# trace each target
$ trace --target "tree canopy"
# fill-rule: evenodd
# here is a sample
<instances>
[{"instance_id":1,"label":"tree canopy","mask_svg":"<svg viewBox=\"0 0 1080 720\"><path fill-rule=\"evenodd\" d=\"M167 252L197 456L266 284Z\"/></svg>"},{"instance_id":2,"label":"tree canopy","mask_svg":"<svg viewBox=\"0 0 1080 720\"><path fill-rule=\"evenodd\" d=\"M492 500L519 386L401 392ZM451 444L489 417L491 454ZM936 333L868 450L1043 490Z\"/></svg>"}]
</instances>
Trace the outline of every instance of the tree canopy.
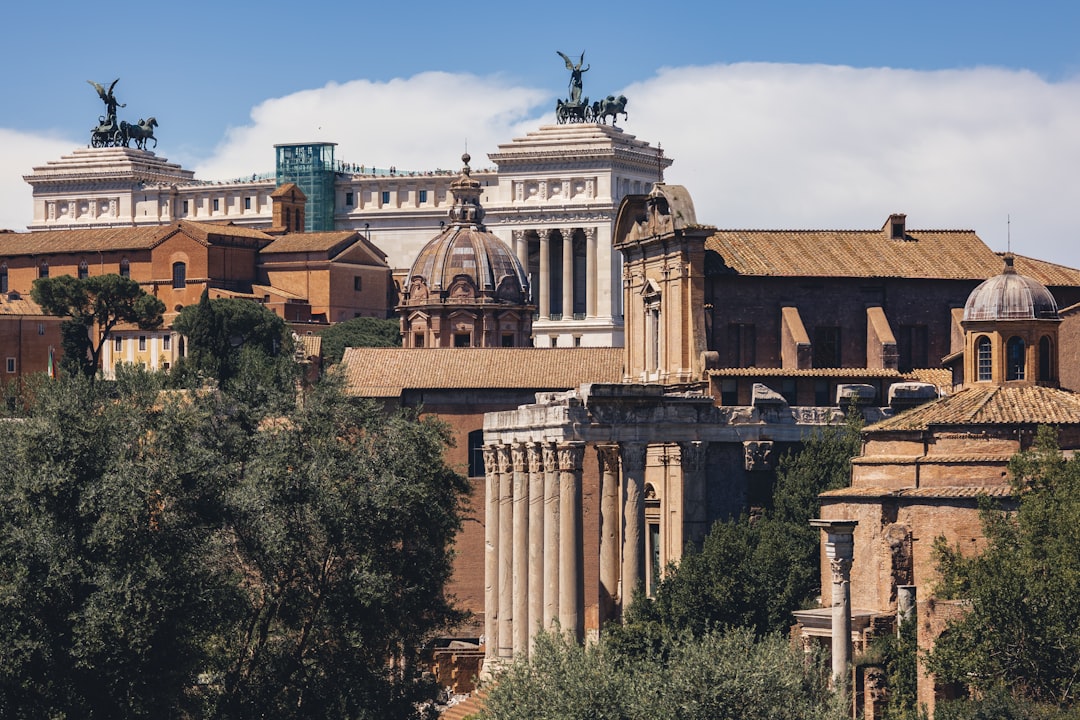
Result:
<instances>
[{"instance_id":1,"label":"tree canopy","mask_svg":"<svg viewBox=\"0 0 1080 720\"><path fill-rule=\"evenodd\" d=\"M186 337L188 353L179 374L192 371L204 378L212 378L224 384L238 375L244 362L244 354L254 354L265 360L277 358L291 358L293 347L292 333L283 319L261 304L242 298L220 298L211 300L205 289L198 304L184 307L173 322L174 330Z\"/></svg>"},{"instance_id":2,"label":"tree canopy","mask_svg":"<svg viewBox=\"0 0 1080 720\"><path fill-rule=\"evenodd\" d=\"M396 347L401 345L399 320L393 319L385 319L365 317L360 317L338 323L320 331L319 334L322 338L322 347L323 359L330 364L340 362L346 347Z\"/></svg>"},{"instance_id":3,"label":"tree canopy","mask_svg":"<svg viewBox=\"0 0 1080 720\"><path fill-rule=\"evenodd\" d=\"M983 552L972 558L939 539L935 545L941 579L938 595L965 600L970 606L964 617L949 623L946 631L936 642L927 664L940 681L963 684L985 695L1003 691L1016 697L1080 710L1080 625L1077 621L1080 607L1080 458L1064 459L1052 430L1040 427L1033 449L1018 455L1010 462L1014 501L1020 504L1014 513L987 501L982 506L982 524L988 544Z\"/></svg>"},{"instance_id":4,"label":"tree canopy","mask_svg":"<svg viewBox=\"0 0 1080 720\"><path fill-rule=\"evenodd\" d=\"M389 416L343 395L335 382L320 383L304 403L270 413L223 391L161 391L159 375L120 367L116 383L70 378L41 383L25 418L5 421L0 446L6 465L0 483L0 717L413 718L435 689L420 676L419 652L425 641L461 617L442 592L450 571L451 541L460 527L467 482L442 462L449 431L439 423L404 414Z\"/></svg>"},{"instance_id":5,"label":"tree canopy","mask_svg":"<svg viewBox=\"0 0 1080 720\"><path fill-rule=\"evenodd\" d=\"M136 281L115 274L106 274L79 279L68 275L35 279L30 295L46 314L70 318L61 325L63 352L62 367L67 373L93 376L99 367L102 348L110 333L117 325L127 323L134 324L143 329L152 329L161 325L166 307L161 300L145 292ZM96 327L96 336L90 340Z\"/></svg>"}]
</instances>

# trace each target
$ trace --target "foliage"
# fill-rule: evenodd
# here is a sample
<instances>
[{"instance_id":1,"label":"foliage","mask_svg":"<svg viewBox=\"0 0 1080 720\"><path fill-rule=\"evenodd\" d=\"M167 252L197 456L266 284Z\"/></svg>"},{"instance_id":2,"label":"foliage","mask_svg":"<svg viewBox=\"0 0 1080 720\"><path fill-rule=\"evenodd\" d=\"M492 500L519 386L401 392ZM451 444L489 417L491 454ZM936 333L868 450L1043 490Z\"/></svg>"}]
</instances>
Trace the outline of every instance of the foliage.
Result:
<instances>
[{"instance_id":1,"label":"foliage","mask_svg":"<svg viewBox=\"0 0 1080 720\"><path fill-rule=\"evenodd\" d=\"M0 697L1 717L409 718L434 691L418 674L417 653L428 637L461 618L443 594L468 484L441 460L450 435L444 426L403 414L388 417L343 395L336 383L320 384L301 406L265 408L225 391L161 391L160 376L120 367L117 382L90 382L77 376L39 384L26 418L4 421L0 450L8 465L0 479ZM237 386L256 385L242 365Z\"/></svg>"},{"instance_id":2,"label":"foliage","mask_svg":"<svg viewBox=\"0 0 1080 720\"><path fill-rule=\"evenodd\" d=\"M885 635L875 638L861 656L856 658L856 665L880 665L884 668L888 690L887 702L882 715L883 720L925 720L925 711L918 705L917 692L918 666L917 624L913 619L901 625L898 633Z\"/></svg>"},{"instance_id":3,"label":"foliage","mask_svg":"<svg viewBox=\"0 0 1080 720\"><path fill-rule=\"evenodd\" d=\"M186 359L176 373L179 379L191 373L202 379L212 378L224 385L238 376L242 365L252 362L251 353L256 354L269 363L280 360L288 366L294 365L291 356L293 348L292 334L287 324L281 318L261 304L242 298L222 298L211 300L205 289L198 304L184 307L173 322L173 328L187 339Z\"/></svg>"},{"instance_id":4,"label":"foliage","mask_svg":"<svg viewBox=\"0 0 1080 720\"><path fill-rule=\"evenodd\" d=\"M819 592L819 531L808 524L820 511L819 492L849 484L851 459L860 449L861 416L852 412L844 424L826 427L806 441L800 453L786 453L779 462L771 509L758 518L715 523L700 549L688 548L677 567L669 568L657 590L654 604L634 603L629 614L630 621L655 622L679 630L685 629L698 634L717 626L749 627L760 633L785 631L792 622L791 612L802 607Z\"/></svg>"},{"instance_id":5,"label":"foliage","mask_svg":"<svg viewBox=\"0 0 1080 720\"><path fill-rule=\"evenodd\" d=\"M582 647L564 636L540 634L531 660L518 660L499 676L486 699L480 720L574 720L579 718L631 720L661 718L685 720L785 720L838 720L845 716L841 702L827 691L828 672L817 656L809 658L778 635L756 640L749 630L710 631L697 638L664 630L656 637L659 653L626 655L604 635L599 642Z\"/></svg>"},{"instance_id":6,"label":"foliage","mask_svg":"<svg viewBox=\"0 0 1080 720\"><path fill-rule=\"evenodd\" d=\"M942 581L937 592L944 597L963 598L970 603L968 611L961 619L950 623L929 657L928 665L941 681L961 683L984 695L1008 687L1015 697L1080 709L1077 681L1080 677L1080 627L1077 623L1077 610L1080 606L1080 459L1064 459L1052 430L1040 427L1032 450L1017 455L1009 464L1018 511L1009 514L987 502L983 504L982 521L988 547L978 556L968 557L939 539L935 545Z\"/></svg>"},{"instance_id":7,"label":"foliage","mask_svg":"<svg viewBox=\"0 0 1080 720\"><path fill-rule=\"evenodd\" d=\"M79 279L68 275L34 280L31 296L46 314L70 318L61 324L64 355L61 367L65 372L93 377L99 365L102 347L111 332L118 324L131 323L143 329L152 329L161 325L166 307L161 300L145 292L136 281L115 274L107 274ZM92 341L90 335L96 326L97 334Z\"/></svg>"},{"instance_id":8,"label":"foliage","mask_svg":"<svg viewBox=\"0 0 1080 720\"><path fill-rule=\"evenodd\" d=\"M936 704L934 716L934 720L1080 720L1080 709L1062 709L1052 704L1040 703L1017 697L1006 689L1000 688L988 692L983 697L976 699L971 698L941 701Z\"/></svg>"},{"instance_id":9,"label":"foliage","mask_svg":"<svg viewBox=\"0 0 1080 720\"><path fill-rule=\"evenodd\" d=\"M393 319L383 319L367 317L358 317L331 326L317 333L322 337L322 349L323 359L330 365L341 361L344 351L348 347L396 347L401 345L400 328L399 320Z\"/></svg>"}]
</instances>

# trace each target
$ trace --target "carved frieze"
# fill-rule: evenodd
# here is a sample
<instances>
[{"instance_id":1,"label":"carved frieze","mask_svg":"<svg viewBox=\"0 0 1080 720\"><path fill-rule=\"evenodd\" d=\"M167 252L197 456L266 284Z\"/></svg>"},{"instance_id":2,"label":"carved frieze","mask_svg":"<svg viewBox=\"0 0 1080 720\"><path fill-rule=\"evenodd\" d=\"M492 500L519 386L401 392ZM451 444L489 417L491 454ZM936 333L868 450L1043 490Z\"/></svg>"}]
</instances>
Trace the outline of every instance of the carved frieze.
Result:
<instances>
[{"instance_id":1,"label":"carved frieze","mask_svg":"<svg viewBox=\"0 0 1080 720\"><path fill-rule=\"evenodd\" d=\"M602 472L611 472L618 473L619 467L619 445L597 445L596 449Z\"/></svg>"},{"instance_id":2,"label":"carved frieze","mask_svg":"<svg viewBox=\"0 0 1080 720\"><path fill-rule=\"evenodd\" d=\"M772 470L774 463L773 441L746 441L743 443L744 451L744 466L746 471L751 472L758 472Z\"/></svg>"},{"instance_id":3,"label":"carved frieze","mask_svg":"<svg viewBox=\"0 0 1080 720\"><path fill-rule=\"evenodd\" d=\"M526 443L515 443L511 445L512 465L513 471L517 473L524 472L526 468Z\"/></svg>"},{"instance_id":4,"label":"carved frieze","mask_svg":"<svg viewBox=\"0 0 1080 720\"><path fill-rule=\"evenodd\" d=\"M543 454L539 443L526 443L528 471L531 475L536 475L542 472L544 468L543 459Z\"/></svg>"},{"instance_id":5,"label":"carved frieze","mask_svg":"<svg viewBox=\"0 0 1080 720\"><path fill-rule=\"evenodd\" d=\"M583 443L565 443L557 446L559 467L560 471L576 471L581 470L585 447Z\"/></svg>"}]
</instances>

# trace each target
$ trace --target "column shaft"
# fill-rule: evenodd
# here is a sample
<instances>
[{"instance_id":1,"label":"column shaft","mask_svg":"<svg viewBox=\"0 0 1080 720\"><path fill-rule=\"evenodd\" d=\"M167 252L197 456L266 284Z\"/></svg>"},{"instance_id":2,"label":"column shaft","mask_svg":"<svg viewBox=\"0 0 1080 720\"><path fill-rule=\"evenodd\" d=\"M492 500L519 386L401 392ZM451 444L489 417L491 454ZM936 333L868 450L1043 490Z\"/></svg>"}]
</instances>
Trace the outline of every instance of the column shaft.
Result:
<instances>
[{"instance_id":1,"label":"column shaft","mask_svg":"<svg viewBox=\"0 0 1080 720\"><path fill-rule=\"evenodd\" d=\"M623 475L623 520L622 565L620 602L621 610L625 611L629 607L634 593L644 581L645 555L645 526L644 477L645 461L647 446L643 443L626 443L621 446Z\"/></svg>"},{"instance_id":2,"label":"column shaft","mask_svg":"<svg viewBox=\"0 0 1080 720\"><path fill-rule=\"evenodd\" d=\"M551 289L550 252L551 254L549 230L541 229L539 233L539 300L539 315L542 320L550 320L550 295Z\"/></svg>"},{"instance_id":3,"label":"column shaft","mask_svg":"<svg viewBox=\"0 0 1080 720\"><path fill-rule=\"evenodd\" d=\"M498 624L498 653L500 657L511 658L513 651L513 506L513 481L509 446L501 445L497 447L497 459L499 479L499 569L498 587L499 599Z\"/></svg>"},{"instance_id":4,"label":"column shaft","mask_svg":"<svg viewBox=\"0 0 1080 720\"><path fill-rule=\"evenodd\" d=\"M555 447L553 443L545 443L541 446L543 458L545 498L544 543L546 550L543 560L544 570L544 626L549 629L559 617L559 569L560 547L560 493L559 474Z\"/></svg>"},{"instance_id":5,"label":"column shaft","mask_svg":"<svg viewBox=\"0 0 1080 720\"><path fill-rule=\"evenodd\" d=\"M543 623L544 593L544 558L546 549L544 543L544 517L545 487L541 451L538 443L527 443L527 458L529 493L529 514L528 523L529 529L528 552L528 652L532 654L536 631Z\"/></svg>"},{"instance_id":6,"label":"column shaft","mask_svg":"<svg viewBox=\"0 0 1080 720\"><path fill-rule=\"evenodd\" d=\"M619 510L619 476L618 447L613 445L597 446L598 459L601 468L600 535L600 598L601 624L615 616L616 602L620 572L619 543L620 533Z\"/></svg>"},{"instance_id":7,"label":"column shaft","mask_svg":"<svg viewBox=\"0 0 1080 720\"><path fill-rule=\"evenodd\" d=\"M570 632L580 642L584 637L584 615L582 489L582 463L584 443L572 442L558 445L560 477L560 623L563 632Z\"/></svg>"},{"instance_id":8,"label":"column shaft","mask_svg":"<svg viewBox=\"0 0 1080 720\"><path fill-rule=\"evenodd\" d=\"M562 313L564 321L573 319L574 308L573 304L574 296L574 271L573 232L569 230L563 238L562 247Z\"/></svg>"},{"instance_id":9,"label":"column shaft","mask_svg":"<svg viewBox=\"0 0 1080 720\"><path fill-rule=\"evenodd\" d=\"M499 596L498 592L499 560L499 536L500 492L499 475L497 469L497 455L495 446L489 445L484 447L485 475L486 479L485 492L485 626L485 664L498 655L498 616Z\"/></svg>"},{"instance_id":10,"label":"column shaft","mask_svg":"<svg viewBox=\"0 0 1080 720\"><path fill-rule=\"evenodd\" d=\"M597 264L597 228L593 227L585 230L587 246L586 251L586 317L592 318L597 316L597 295L599 278Z\"/></svg>"},{"instance_id":11,"label":"column shaft","mask_svg":"<svg viewBox=\"0 0 1080 720\"><path fill-rule=\"evenodd\" d=\"M525 444L516 443L511 446L513 470L513 556L512 564L513 584L512 596L513 600L513 654L518 655L527 651L529 626L528 609L528 512L529 495L528 478L525 465L526 457Z\"/></svg>"}]
</instances>

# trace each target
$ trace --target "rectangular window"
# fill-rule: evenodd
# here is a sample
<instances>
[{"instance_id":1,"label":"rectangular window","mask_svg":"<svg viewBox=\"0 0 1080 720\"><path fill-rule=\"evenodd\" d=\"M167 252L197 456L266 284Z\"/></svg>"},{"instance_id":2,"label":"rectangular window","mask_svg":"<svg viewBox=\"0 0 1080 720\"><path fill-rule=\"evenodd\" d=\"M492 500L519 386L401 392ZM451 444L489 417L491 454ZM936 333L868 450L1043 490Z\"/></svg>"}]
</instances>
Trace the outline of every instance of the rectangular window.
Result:
<instances>
[{"instance_id":1,"label":"rectangular window","mask_svg":"<svg viewBox=\"0 0 1080 720\"><path fill-rule=\"evenodd\" d=\"M350 191L346 192L345 201L345 205L348 207L352 207L354 204L354 192Z\"/></svg>"},{"instance_id":2,"label":"rectangular window","mask_svg":"<svg viewBox=\"0 0 1080 720\"><path fill-rule=\"evenodd\" d=\"M171 350L171 335L166 335L162 337L162 350Z\"/></svg>"},{"instance_id":3,"label":"rectangular window","mask_svg":"<svg viewBox=\"0 0 1080 720\"><path fill-rule=\"evenodd\" d=\"M361 276L354 276L354 291L359 292L362 290L362 280Z\"/></svg>"},{"instance_id":4,"label":"rectangular window","mask_svg":"<svg viewBox=\"0 0 1080 720\"><path fill-rule=\"evenodd\" d=\"M244 209L247 210L251 210L252 204L252 198L250 197L245 197L244 200Z\"/></svg>"},{"instance_id":5,"label":"rectangular window","mask_svg":"<svg viewBox=\"0 0 1080 720\"><path fill-rule=\"evenodd\" d=\"M414 347L421 348L425 346L425 337L424 333L420 332L416 332L414 335Z\"/></svg>"},{"instance_id":6,"label":"rectangular window","mask_svg":"<svg viewBox=\"0 0 1080 720\"><path fill-rule=\"evenodd\" d=\"M427 190L418 190L418 202L422 204L427 202Z\"/></svg>"},{"instance_id":7,"label":"rectangular window","mask_svg":"<svg viewBox=\"0 0 1080 720\"><path fill-rule=\"evenodd\" d=\"M114 336L114 351L118 353L122 351L122 336Z\"/></svg>"},{"instance_id":8,"label":"rectangular window","mask_svg":"<svg viewBox=\"0 0 1080 720\"><path fill-rule=\"evenodd\" d=\"M177 262L173 264L173 276L172 287L175 289L183 289L186 285L186 264L182 262Z\"/></svg>"},{"instance_id":9,"label":"rectangular window","mask_svg":"<svg viewBox=\"0 0 1080 720\"><path fill-rule=\"evenodd\" d=\"M815 332L813 340L812 362L813 368L836 368L841 367L840 327L831 326L820 326L815 328Z\"/></svg>"},{"instance_id":10,"label":"rectangular window","mask_svg":"<svg viewBox=\"0 0 1080 720\"><path fill-rule=\"evenodd\" d=\"M77 277L80 279L86 279L88 276L88 265L84 262L79 265L77 273Z\"/></svg>"},{"instance_id":11,"label":"rectangular window","mask_svg":"<svg viewBox=\"0 0 1080 720\"><path fill-rule=\"evenodd\" d=\"M45 325L43 322L39 322L38 325L38 335L42 337L45 333Z\"/></svg>"},{"instance_id":12,"label":"rectangular window","mask_svg":"<svg viewBox=\"0 0 1080 720\"><path fill-rule=\"evenodd\" d=\"M514 335L511 333L504 333L501 337L501 347L514 347Z\"/></svg>"},{"instance_id":13,"label":"rectangular window","mask_svg":"<svg viewBox=\"0 0 1080 720\"><path fill-rule=\"evenodd\" d=\"M218 198L214 198L212 202L214 212L218 212L220 208L220 202Z\"/></svg>"},{"instance_id":14,"label":"rectangular window","mask_svg":"<svg viewBox=\"0 0 1080 720\"><path fill-rule=\"evenodd\" d=\"M454 333L454 347L461 348L466 347L470 347L471 343L471 337L469 333Z\"/></svg>"},{"instance_id":15,"label":"rectangular window","mask_svg":"<svg viewBox=\"0 0 1080 720\"><path fill-rule=\"evenodd\" d=\"M781 381L781 394L787 402L789 406L794 406L798 404L797 399L797 380L794 378L783 378Z\"/></svg>"},{"instance_id":16,"label":"rectangular window","mask_svg":"<svg viewBox=\"0 0 1080 720\"><path fill-rule=\"evenodd\" d=\"M725 406L733 406L738 405L738 383L736 379L732 378L726 378L721 381L721 404Z\"/></svg>"},{"instance_id":17,"label":"rectangular window","mask_svg":"<svg viewBox=\"0 0 1080 720\"><path fill-rule=\"evenodd\" d=\"M6 360L6 371L9 373L16 373L16 359L13 357L8 357Z\"/></svg>"},{"instance_id":18,"label":"rectangular window","mask_svg":"<svg viewBox=\"0 0 1080 720\"><path fill-rule=\"evenodd\" d=\"M901 325L898 329L897 337L898 367L899 372L907 372L916 368L930 368L928 350L928 334L926 325Z\"/></svg>"},{"instance_id":19,"label":"rectangular window","mask_svg":"<svg viewBox=\"0 0 1080 720\"><path fill-rule=\"evenodd\" d=\"M822 407L828 407L833 405L833 399L830 392L829 381L817 380L814 385L815 395L815 406Z\"/></svg>"},{"instance_id":20,"label":"rectangular window","mask_svg":"<svg viewBox=\"0 0 1080 720\"><path fill-rule=\"evenodd\" d=\"M383 191L381 195L383 205L386 205L390 203L390 191Z\"/></svg>"},{"instance_id":21,"label":"rectangular window","mask_svg":"<svg viewBox=\"0 0 1080 720\"><path fill-rule=\"evenodd\" d=\"M189 211L189 201L187 200L183 200L182 203L182 213L186 215Z\"/></svg>"},{"instance_id":22,"label":"rectangular window","mask_svg":"<svg viewBox=\"0 0 1080 720\"><path fill-rule=\"evenodd\" d=\"M39 278L49 278L49 267L47 262L42 262L39 268Z\"/></svg>"},{"instance_id":23,"label":"rectangular window","mask_svg":"<svg viewBox=\"0 0 1080 720\"><path fill-rule=\"evenodd\" d=\"M138 343L138 348L140 352L146 352L146 336L139 336Z\"/></svg>"}]
</instances>

